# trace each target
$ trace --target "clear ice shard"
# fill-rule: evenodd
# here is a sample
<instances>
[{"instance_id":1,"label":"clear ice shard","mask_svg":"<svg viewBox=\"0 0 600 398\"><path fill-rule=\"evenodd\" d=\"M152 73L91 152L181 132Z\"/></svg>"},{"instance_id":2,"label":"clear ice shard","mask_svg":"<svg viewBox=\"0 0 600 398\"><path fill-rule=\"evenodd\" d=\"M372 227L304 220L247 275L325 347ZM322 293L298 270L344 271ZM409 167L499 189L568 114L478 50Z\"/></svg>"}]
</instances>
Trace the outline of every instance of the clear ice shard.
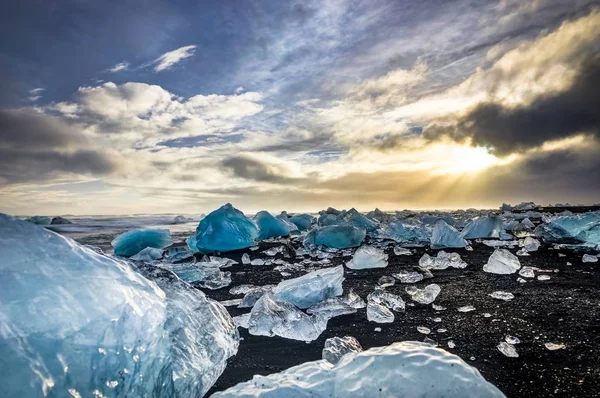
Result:
<instances>
[{"instance_id":1,"label":"clear ice shard","mask_svg":"<svg viewBox=\"0 0 600 398\"><path fill-rule=\"evenodd\" d=\"M138 261L149 261L156 260L160 259L163 255L163 250L161 249L154 248L150 247L146 247L146 248L142 250L138 253L131 257L130 258L131 260Z\"/></svg>"},{"instance_id":2,"label":"clear ice shard","mask_svg":"<svg viewBox=\"0 0 600 398\"><path fill-rule=\"evenodd\" d=\"M188 242L191 248L201 253L224 252L246 248L254 245L258 235L258 229L253 221L248 218L241 212L228 203L220 208L208 214L205 218L201 220L196 230L193 241Z\"/></svg>"},{"instance_id":3,"label":"clear ice shard","mask_svg":"<svg viewBox=\"0 0 600 398\"><path fill-rule=\"evenodd\" d=\"M536 236L547 242L553 243L576 244L580 244L594 248L600 248L600 211L584 213L583 214L552 217L542 224L535 228L534 232Z\"/></svg>"},{"instance_id":4,"label":"clear ice shard","mask_svg":"<svg viewBox=\"0 0 600 398\"><path fill-rule=\"evenodd\" d=\"M3 258L0 264L2 287L0 291L0 358L12 371L0 374L0 389L5 397L80 396L203 396L225 369L226 359L237 352L239 337L231 318L221 305L209 299L200 291L191 288L167 270L151 266L140 265L153 270L152 281L141 275L123 261L107 257L77 243L38 226L0 214L0 250ZM195 332L189 335L182 333L185 327Z\"/></svg>"},{"instance_id":5,"label":"clear ice shard","mask_svg":"<svg viewBox=\"0 0 600 398\"><path fill-rule=\"evenodd\" d=\"M317 339L326 328L328 320L318 315L310 316L301 311L294 305L285 301L279 301L275 299L272 293L266 293L258 300L251 310L248 322L248 330L250 334L264 336L277 336L289 339L304 341L309 342Z\"/></svg>"},{"instance_id":6,"label":"clear ice shard","mask_svg":"<svg viewBox=\"0 0 600 398\"><path fill-rule=\"evenodd\" d=\"M548 342L544 344L547 349L551 351L562 349L566 348L565 347L565 345L561 343L558 344L554 343Z\"/></svg>"},{"instance_id":7,"label":"clear ice shard","mask_svg":"<svg viewBox=\"0 0 600 398\"><path fill-rule=\"evenodd\" d=\"M426 253L420 258L419 262L419 266L425 269L432 270L441 270L446 269L450 267L462 269L467 267L467 263L463 261L458 253L447 253L444 251L439 251L436 257L432 257Z\"/></svg>"},{"instance_id":8,"label":"clear ice shard","mask_svg":"<svg viewBox=\"0 0 600 398\"><path fill-rule=\"evenodd\" d=\"M248 289L244 294L243 301L239 304L238 308L249 308L253 307L258 300L266 293L271 293L275 287L274 285L266 285L262 286L256 286ZM240 289L240 292L245 290Z\"/></svg>"},{"instance_id":9,"label":"clear ice shard","mask_svg":"<svg viewBox=\"0 0 600 398\"><path fill-rule=\"evenodd\" d=\"M212 398L245 397L373 397L437 397L488 398L505 397L502 392L484 379L477 369L464 362L461 358L429 344L418 342L399 342L389 346L374 348L356 353L348 353L334 366L322 360L302 364L288 369L282 372L264 376L257 375L251 380L214 394Z\"/></svg>"},{"instance_id":10,"label":"clear ice shard","mask_svg":"<svg viewBox=\"0 0 600 398\"><path fill-rule=\"evenodd\" d=\"M500 238L501 233L504 231L502 219L499 216L491 215L486 217L475 219L468 223L462 231L461 234L465 239L492 238Z\"/></svg>"},{"instance_id":11,"label":"clear ice shard","mask_svg":"<svg viewBox=\"0 0 600 398\"><path fill-rule=\"evenodd\" d=\"M147 247L162 249L173 244L173 240L168 229L148 229L144 230L140 229L136 229L125 232L119 235L114 238L111 244L114 249L114 254L118 256L129 257L138 253Z\"/></svg>"},{"instance_id":12,"label":"clear ice shard","mask_svg":"<svg viewBox=\"0 0 600 398\"><path fill-rule=\"evenodd\" d=\"M251 263L251 260L248 254L246 253L244 253L241 258L242 264L247 265Z\"/></svg>"},{"instance_id":13,"label":"clear ice shard","mask_svg":"<svg viewBox=\"0 0 600 398\"><path fill-rule=\"evenodd\" d=\"M470 305L464 305L466 306L462 306L457 309L458 312L462 312L464 313L474 311L476 308L474 306Z\"/></svg>"},{"instance_id":14,"label":"clear ice shard","mask_svg":"<svg viewBox=\"0 0 600 398\"><path fill-rule=\"evenodd\" d=\"M232 283L231 272L227 271L222 271L216 266L200 262L198 263L184 264L173 264L166 267L183 280L189 283L196 283L200 286L212 290L220 289L228 286Z\"/></svg>"},{"instance_id":15,"label":"clear ice shard","mask_svg":"<svg viewBox=\"0 0 600 398\"><path fill-rule=\"evenodd\" d=\"M495 250L488 260L488 262L483 266L483 271L490 273L499 274L512 274L518 271L521 267L518 257L514 255L506 249L499 248Z\"/></svg>"},{"instance_id":16,"label":"clear ice shard","mask_svg":"<svg viewBox=\"0 0 600 398\"><path fill-rule=\"evenodd\" d=\"M454 248L463 248L467 246L467 242L460 234L457 229L449 225L443 220L440 220L436 222L433 230L430 243L430 247L433 249Z\"/></svg>"},{"instance_id":17,"label":"clear ice shard","mask_svg":"<svg viewBox=\"0 0 600 398\"><path fill-rule=\"evenodd\" d=\"M381 224L378 236L380 238L393 240L400 244L407 246L425 246L430 243L431 233L430 229L420 224L413 224L406 222L396 220Z\"/></svg>"},{"instance_id":18,"label":"clear ice shard","mask_svg":"<svg viewBox=\"0 0 600 398\"><path fill-rule=\"evenodd\" d=\"M395 318L394 314L385 306L377 303L373 301L368 301L367 306L367 317L368 321L379 323L392 323Z\"/></svg>"},{"instance_id":19,"label":"clear ice shard","mask_svg":"<svg viewBox=\"0 0 600 398\"><path fill-rule=\"evenodd\" d=\"M344 279L344 270L342 265L335 267L316 270L300 277L281 281L275 288L273 293L276 300L285 301L293 304L302 309L307 308L328 298L343 295L342 283Z\"/></svg>"},{"instance_id":20,"label":"clear ice shard","mask_svg":"<svg viewBox=\"0 0 600 398\"><path fill-rule=\"evenodd\" d=\"M536 239L529 236L523 240L523 241L521 246L528 252L532 252L537 251L540 246L540 242Z\"/></svg>"},{"instance_id":21,"label":"clear ice shard","mask_svg":"<svg viewBox=\"0 0 600 398\"><path fill-rule=\"evenodd\" d=\"M401 297L397 295L390 293L380 289L377 289L371 293L367 297L367 303L374 303L385 306L385 307L396 312L401 312L405 311L405 303Z\"/></svg>"},{"instance_id":22,"label":"clear ice shard","mask_svg":"<svg viewBox=\"0 0 600 398\"><path fill-rule=\"evenodd\" d=\"M587 263L593 263L598 262L598 257L593 255L588 254L584 254L582 257L582 262Z\"/></svg>"},{"instance_id":23,"label":"clear ice shard","mask_svg":"<svg viewBox=\"0 0 600 398\"><path fill-rule=\"evenodd\" d=\"M331 248L344 248L361 246L360 245L366 237L366 230L352 226L338 225L334 225L332 226L318 227L311 230L306 236L303 243L307 249L311 250L319 246L325 246Z\"/></svg>"},{"instance_id":24,"label":"clear ice shard","mask_svg":"<svg viewBox=\"0 0 600 398\"><path fill-rule=\"evenodd\" d=\"M411 289L406 289L407 293L410 295L412 300L422 304L429 304L433 303L441 291L440 285L435 284L431 284L422 289L420 289L413 286Z\"/></svg>"},{"instance_id":25,"label":"clear ice shard","mask_svg":"<svg viewBox=\"0 0 600 398\"><path fill-rule=\"evenodd\" d=\"M420 281L423 280L423 276L421 273L414 271L401 271L393 275L393 277L397 279L402 283L415 283Z\"/></svg>"},{"instance_id":26,"label":"clear ice shard","mask_svg":"<svg viewBox=\"0 0 600 398\"><path fill-rule=\"evenodd\" d=\"M535 276L534 268L530 266L523 266L519 271L519 275L525 278L534 278Z\"/></svg>"},{"instance_id":27,"label":"clear ice shard","mask_svg":"<svg viewBox=\"0 0 600 398\"><path fill-rule=\"evenodd\" d=\"M291 217L290 221L295 224L300 231L302 231L309 230L314 222L314 217L308 214L298 214Z\"/></svg>"},{"instance_id":28,"label":"clear ice shard","mask_svg":"<svg viewBox=\"0 0 600 398\"><path fill-rule=\"evenodd\" d=\"M410 249L404 248L400 246L394 246L393 253L398 256L403 255L411 255L412 253L412 251Z\"/></svg>"},{"instance_id":29,"label":"clear ice shard","mask_svg":"<svg viewBox=\"0 0 600 398\"><path fill-rule=\"evenodd\" d=\"M275 217L266 211L261 211L256 214L254 219L257 225L259 230L258 237L259 240L263 240L275 237L288 236L290 232L290 227L284 220Z\"/></svg>"},{"instance_id":30,"label":"clear ice shard","mask_svg":"<svg viewBox=\"0 0 600 398\"><path fill-rule=\"evenodd\" d=\"M346 263L346 266L351 269L383 268L387 267L388 263L388 255L382 250L372 246L362 246L357 249L350 261Z\"/></svg>"},{"instance_id":31,"label":"clear ice shard","mask_svg":"<svg viewBox=\"0 0 600 398\"><path fill-rule=\"evenodd\" d=\"M380 277L377 283L379 287L383 288L388 287L395 285L395 281L394 277L385 275L381 277Z\"/></svg>"},{"instance_id":32,"label":"clear ice shard","mask_svg":"<svg viewBox=\"0 0 600 398\"><path fill-rule=\"evenodd\" d=\"M514 358L519 357L518 353L513 345L506 342L500 342L497 347L500 352L505 355L505 356Z\"/></svg>"},{"instance_id":33,"label":"clear ice shard","mask_svg":"<svg viewBox=\"0 0 600 398\"><path fill-rule=\"evenodd\" d=\"M326 319L331 319L331 318L343 315L356 313L357 309L351 306L344 298L340 297L333 297L327 299L308 308L306 312L312 315L318 315Z\"/></svg>"},{"instance_id":34,"label":"clear ice shard","mask_svg":"<svg viewBox=\"0 0 600 398\"><path fill-rule=\"evenodd\" d=\"M495 291L491 293L490 292L489 296L496 299L505 301L509 301L515 298L513 294L509 292L499 291Z\"/></svg>"},{"instance_id":35,"label":"clear ice shard","mask_svg":"<svg viewBox=\"0 0 600 398\"><path fill-rule=\"evenodd\" d=\"M334 365L338 363L343 356L351 352L360 352L364 350L357 339L351 336L346 336L342 337L334 337L326 340L324 346L322 353L322 359Z\"/></svg>"}]
</instances>

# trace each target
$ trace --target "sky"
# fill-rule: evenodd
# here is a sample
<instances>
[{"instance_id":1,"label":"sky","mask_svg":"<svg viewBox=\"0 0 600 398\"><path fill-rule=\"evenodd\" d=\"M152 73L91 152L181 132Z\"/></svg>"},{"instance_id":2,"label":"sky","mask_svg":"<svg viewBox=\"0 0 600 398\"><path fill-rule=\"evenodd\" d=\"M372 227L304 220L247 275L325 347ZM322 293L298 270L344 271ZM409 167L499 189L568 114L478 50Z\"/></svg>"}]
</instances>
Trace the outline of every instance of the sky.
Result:
<instances>
[{"instance_id":1,"label":"sky","mask_svg":"<svg viewBox=\"0 0 600 398\"><path fill-rule=\"evenodd\" d=\"M0 169L0 212L24 215L166 213L206 213L228 202L245 211L317 211L325 207L391 210L416 209L494 208L505 202L593 204L600 201L600 0L364 0L285 1L281 0L162 1L22 0L0 4Z\"/></svg>"}]
</instances>

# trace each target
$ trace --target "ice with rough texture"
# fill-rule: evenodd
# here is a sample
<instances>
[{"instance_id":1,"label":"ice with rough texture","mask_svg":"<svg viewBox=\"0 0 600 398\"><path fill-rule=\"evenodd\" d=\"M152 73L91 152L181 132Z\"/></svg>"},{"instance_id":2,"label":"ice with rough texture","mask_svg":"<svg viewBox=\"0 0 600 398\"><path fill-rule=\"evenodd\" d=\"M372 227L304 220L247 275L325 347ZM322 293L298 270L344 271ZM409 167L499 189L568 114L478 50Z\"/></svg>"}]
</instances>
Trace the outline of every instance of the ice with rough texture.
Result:
<instances>
[{"instance_id":1,"label":"ice with rough texture","mask_svg":"<svg viewBox=\"0 0 600 398\"><path fill-rule=\"evenodd\" d=\"M514 358L519 357L515 347L513 345L506 342L500 342L497 347L500 352L505 355L505 356Z\"/></svg>"},{"instance_id":2,"label":"ice with rough texture","mask_svg":"<svg viewBox=\"0 0 600 398\"><path fill-rule=\"evenodd\" d=\"M205 254L217 251L224 252L246 248L254 245L258 235L258 229L253 221L246 217L243 213L228 203L227 204L209 214L201 220L196 230L194 241L187 243L194 249Z\"/></svg>"},{"instance_id":3,"label":"ice with rough texture","mask_svg":"<svg viewBox=\"0 0 600 398\"><path fill-rule=\"evenodd\" d=\"M176 262L191 259L193 256L193 252L186 247L171 247L164 252L164 256L167 261L172 262Z\"/></svg>"},{"instance_id":4,"label":"ice with rough texture","mask_svg":"<svg viewBox=\"0 0 600 398\"><path fill-rule=\"evenodd\" d=\"M244 253L241 258L242 264L247 265L251 263L251 260L248 254L246 253Z\"/></svg>"},{"instance_id":5,"label":"ice with rough texture","mask_svg":"<svg viewBox=\"0 0 600 398\"><path fill-rule=\"evenodd\" d=\"M548 349L548 350L553 351L566 348L566 347L564 344L560 343L554 343L548 342L543 345Z\"/></svg>"},{"instance_id":6,"label":"ice with rough texture","mask_svg":"<svg viewBox=\"0 0 600 398\"><path fill-rule=\"evenodd\" d=\"M279 283L274 290L274 296L276 300L289 302L302 309L307 308L328 298L343 295L342 283L344 279L344 270L342 265L336 267L317 270L309 273L300 277L286 280Z\"/></svg>"},{"instance_id":7,"label":"ice with rough texture","mask_svg":"<svg viewBox=\"0 0 600 398\"><path fill-rule=\"evenodd\" d=\"M537 251L540 246L540 242L536 239L529 236L523 240L522 247L528 252L532 252Z\"/></svg>"},{"instance_id":8,"label":"ice with rough texture","mask_svg":"<svg viewBox=\"0 0 600 398\"><path fill-rule=\"evenodd\" d=\"M457 309L458 312L462 312L464 313L474 311L476 308L474 306L470 305L464 305L466 306L462 306Z\"/></svg>"},{"instance_id":9,"label":"ice with rough texture","mask_svg":"<svg viewBox=\"0 0 600 398\"><path fill-rule=\"evenodd\" d=\"M322 359L334 365L338 363L343 356L351 352L360 352L364 350L357 339L351 336L346 336L342 337L336 337L330 338L325 341L324 348L322 352Z\"/></svg>"},{"instance_id":10,"label":"ice with rough texture","mask_svg":"<svg viewBox=\"0 0 600 398\"><path fill-rule=\"evenodd\" d=\"M467 267L467 263L463 261L458 253L447 253L444 251L439 251L436 257L432 257L426 253L420 258L419 262L419 266L425 269L432 270L443 270L449 267L457 268L462 269Z\"/></svg>"},{"instance_id":11,"label":"ice with rough texture","mask_svg":"<svg viewBox=\"0 0 600 398\"><path fill-rule=\"evenodd\" d=\"M256 214L255 218L254 218L259 230L258 237L259 240L263 240L275 237L288 236L291 230L289 225L284 220L275 217L266 211L261 211Z\"/></svg>"},{"instance_id":12,"label":"ice with rough texture","mask_svg":"<svg viewBox=\"0 0 600 398\"><path fill-rule=\"evenodd\" d=\"M191 283L196 283L203 287L214 290L229 286L232 281L231 276L231 272L226 271L222 271L216 266L206 263L199 262L201 263L183 264L171 264L168 268L184 281Z\"/></svg>"},{"instance_id":13,"label":"ice with rough texture","mask_svg":"<svg viewBox=\"0 0 600 398\"><path fill-rule=\"evenodd\" d=\"M168 229L148 229L144 230L140 229L134 229L126 232L115 237L111 243L111 244L114 249L114 254L118 256L129 257L138 253L147 247L162 249L173 244L173 240Z\"/></svg>"},{"instance_id":14,"label":"ice with rough texture","mask_svg":"<svg viewBox=\"0 0 600 398\"><path fill-rule=\"evenodd\" d=\"M331 318L343 315L356 313L357 309L352 306L347 302L345 298L341 297L333 297L327 299L308 308L306 312L312 315L319 315L326 319L331 319Z\"/></svg>"},{"instance_id":15,"label":"ice with rough texture","mask_svg":"<svg viewBox=\"0 0 600 398\"><path fill-rule=\"evenodd\" d=\"M401 271L397 273L392 275L393 277L397 279L402 283L415 283L420 281L423 280L423 276L421 273L414 271Z\"/></svg>"},{"instance_id":16,"label":"ice with rough texture","mask_svg":"<svg viewBox=\"0 0 600 398\"><path fill-rule=\"evenodd\" d=\"M530 266L523 266L519 271L519 275L525 278L534 278L535 276L534 268Z\"/></svg>"},{"instance_id":17,"label":"ice with rough texture","mask_svg":"<svg viewBox=\"0 0 600 398\"><path fill-rule=\"evenodd\" d=\"M242 301L237 308L249 308L253 307L258 300L266 293L272 293L275 286L273 285L266 285L262 286L257 286L250 288L246 291ZM241 288L239 291L243 291Z\"/></svg>"},{"instance_id":18,"label":"ice with rough texture","mask_svg":"<svg viewBox=\"0 0 600 398\"><path fill-rule=\"evenodd\" d=\"M352 226L340 225L333 225L335 226L318 227L311 230L305 238L303 243L306 248L311 250L319 246L325 246L331 248L346 248L359 246L364 240L367 232L363 229Z\"/></svg>"},{"instance_id":19,"label":"ice with rough texture","mask_svg":"<svg viewBox=\"0 0 600 398\"><path fill-rule=\"evenodd\" d=\"M405 303L403 299L399 296L385 291L380 289L377 289L371 293L367 297L367 302L370 303L371 302L382 305L396 312L401 312L405 311Z\"/></svg>"},{"instance_id":20,"label":"ice with rough texture","mask_svg":"<svg viewBox=\"0 0 600 398\"><path fill-rule=\"evenodd\" d=\"M505 301L509 301L515 298L513 294L509 292L499 291L495 291L491 293L490 292L489 296L496 299Z\"/></svg>"},{"instance_id":21,"label":"ice with rough texture","mask_svg":"<svg viewBox=\"0 0 600 398\"><path fill-rule=\"evenodd\" d=\"M460 234L466 239L491 238L500 238L501 233L504 231L503 226L503 220L498 216L493 215L476 219L467 224Z\"/></svg>"},{"instance_id":22,"label":"ice with rough texture","mask_svg":"<svg viewBox=\"0 0 600 398\"><path fill-rule=\"evenodd\" d=\"M483 266L483 271L496 274L512 274L518 271L521 267L519 259L509 251L505 249L496 249L490 257L487 263Z\"/></svg>"},{"instance_id":23,"label":"ice with rough texture","mask_svg":"<svg viewBox=\"0 0 600 398\"><path fill-rule=\"evenodd\" d=\"M406 289L407 293L410 295L412 300L422 304L429 304L433 303L441 291L441 287L436 284L431 284L422 289L417 288L412 286L412 289Z\"/></svg>"},{"instance_id":24,"label":"ice with rough texture","mask_svg":"<svg viewBox=\"0 0 600 398\"><path fill-rule=\"evenodd\" d=\"M388 263L388 255L382 250L372 246L361 246L354 254L352 259L346 263L346 266L351 269L383 268L387 267Z\"/></svg>"},{"instance_id":25,"label":"ice with rough texture","mask_svg":"<svg viewBox=\"0 0 600 398\"><path fill-rule=\"evenodd\" d=\"M576 215L556 216L548 219L547 222L540 225L534 230L535 235L550 243L581 244L590 247L600 248L600 211Z\"/></svg>"},{"instance_id":26,"label":"ice with rough texture","mask_svg":"<svg viewBox=\"0 0 600 398\"><path fill-rule=\"evenodd\" d=\"M314 222L314 217L308 214L302 213L304 214L297 214L291 217L290 221L296 225L298 229L302 231L309 230Z\"/></svg>"},{"instance_id":27,"label":"ice with rough texture","mask_svg":"<svg viewBox=\"0 0 600 398\"><path fill-rule=\"evenodd\" d=\"M202 292L190 288L167 270L147 266L170 278L169 283L152 282L131 269L127 263L104 256L44 228L0 214L0 272L2 283L0 291L0 359L11 371L0 374L0 395L8 397L77 396L203 396L225 368L227 358L237 352L238 335L230 317L221 305L205 297ZM194 331L193 335L185 335L181 332L184 327Z\"/></svg>"},{"instance_id":28,"label":"ice with rough texture","mask_svg":"<svg viewBox=\"0 0 600 398\"><path fill-rule=\"evenodd\" d=\"M593 263L598 262L598 257L596 256L591 255L587 254L584 254L582 257L582 262L587 263Z\"/></svg>"},{"instance_id":29,"label":"ice with rough texture","mask_svg":"<svg viewBox=\"0 0 600 398\"><path fill-rule=\"evenodd\" d=\"M34 224L41 225L50 225L52 221L50 217L44 216L33 216L26 219L24 220L26 221Z\"/></svg>"},{"instance_id":30,"label":"ice with rough texture","mask_svg":"<svg viewBox=\"0 0 600 398\"><path fill-rule=\"evenodd\" d=\"M241 397L267 398L290 397L420 397L425 398L444 397L483 398L504 397L503 393L483 378L477 369L469 365L457 356L429 344L417 342L400 342L384 347L373 348L359 353L348 353L334 366L322 360L304 363L281 372L265 376L256 375L252 380L237 385L225 391L216 393L212 398Z\"/></svg>"},{"instance_id":31,"label":"ice with rough texture","mask_svg":"<svg viewBox=\"0 0 600 398\"><path fill-rule=\"evenodd\" d=\"M265 293L256 303L252 308L248 322L248 330L250 334L262 336L277 336L290 339L310 342L318 338L321 333L326 329L328 320L318 315L309 316L290 303L285 301L279 301L275 299L272 293Z\"/></svg>"},{"instance_id":32,"label":"ice with rough texture","mask_svg":"<svg viewBox=\"0 0 600 398\"><path fill-rule=\"evenodd\" d=\"M150 247L146 247L146 248L142 250L138 253L131 257L130 258L131 260L138 261L148 261L157 260L163 257L163 250L161 249L154 248Z\"/></svg>"},{"instance_id":33,"label":"ice with rough texture","mask_svg":"<svg viewBox=\"0 0 600 398\"><path fill-rule=\"evenodd\" d=\"M368 321L379 323L392 323L395 318L394 314L385 306L377 303L373 301L368 301L367 306L367 317Z\"/></svg>"},{"instance_id":34,"label":"ice with rough texture","mask_svg":"<svg viewBox=\"0 0 600 398\"><path fill-rule=\"evenodd\" d=\"M390 287L394 285L395 285L395 281L394 277L385 275L381 277L380 277L377 283L379 287L383 288Z\"/></svg>"},{"instance_id":35,"label":"ice with rough texture","mask_svg":"<svg viewBox=\"0 0 600 398\"><path fill-rule=\"evenodd\" d=\"M412 224L398 220L384 223L380 226L380 230L378 234L378 238L390 239L407 246L425 246L430 243L431 233L430 229L420 224Z\"/></svg>"},{"instance_id":36,"label":"ice with rough texture","mask_svg":"<svg viewBox=\"0 0 600 398\"><path fill-rule=\"evenodd\" d=\"M430 247L433 249L454 248L463 248L467 246L467 242L460 234L457 229L447 224L444 220L440 220L436 222L433 230L430 243Z\"/></svg>"},{"instance_id":37,"label":"ice with rough texture","mask_svg":"<svg viewBox=\"0 0 600 398\"><path fill-rule=\"evenodd\" d=\"M394 254L398 256L403 255L411 255L412 253L412 251L410 249L404 248L400 246L395 246L393 250Z\"/></svg>"}]
</instances>

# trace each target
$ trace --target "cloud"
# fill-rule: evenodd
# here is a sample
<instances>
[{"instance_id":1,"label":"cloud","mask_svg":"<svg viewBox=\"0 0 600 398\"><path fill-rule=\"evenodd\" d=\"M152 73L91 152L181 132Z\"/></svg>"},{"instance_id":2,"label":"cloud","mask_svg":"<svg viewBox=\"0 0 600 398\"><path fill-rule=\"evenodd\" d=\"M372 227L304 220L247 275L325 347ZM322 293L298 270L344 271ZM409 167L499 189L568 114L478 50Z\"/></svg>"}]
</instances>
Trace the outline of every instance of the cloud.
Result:
<instances>
[{"instance_id":1,"label":"cloud","mask_svg":"<svg viewBox=\"0 0 600 398\"><path fill-rule=\"evenodd\" d=\"M45 88L36 88L29 90L30 97L29 95L27 98L27 100L31 102L35 102L39 100L42 96L41 97L41 93L45 91Z\"/></svg>"},{"instance_id":2,"label":"cloud","mask_svg":"<svg viewBox=\"0 0 600 398\"><path fill-rule=\"evenodd\" d=\"M153 62L155 71L159 72L170 68L184 59L188 58L194 55L197 45L188 45L169 52L165 53L159 57Z\"/></svg>"},{"instance_id":3,"label":"cloud","mask_svg":"<svg viewBox=\"0 0 600 398\"><path fill-rule=\"evenodd\" d=\"M121 71L126 70L129 68L129 63L127 62L120 62L122 63L118 63L113 67L108 69L108 71L113 72L113 73Z\"/></svg>"},{"instance_id":4,"label":"cloud","mask_svg":"<svg viewBox=\"0 0 600 398\"><path fill-rule=\"evenodd\" d=\"M239 155L231 157L222 160L221 165L225 170L229 172L235 177L261 182L278 183L289 183L294 181L285 175L285 171L276 165L266 163L247 155Z\"/></svg>"}]
</instances>

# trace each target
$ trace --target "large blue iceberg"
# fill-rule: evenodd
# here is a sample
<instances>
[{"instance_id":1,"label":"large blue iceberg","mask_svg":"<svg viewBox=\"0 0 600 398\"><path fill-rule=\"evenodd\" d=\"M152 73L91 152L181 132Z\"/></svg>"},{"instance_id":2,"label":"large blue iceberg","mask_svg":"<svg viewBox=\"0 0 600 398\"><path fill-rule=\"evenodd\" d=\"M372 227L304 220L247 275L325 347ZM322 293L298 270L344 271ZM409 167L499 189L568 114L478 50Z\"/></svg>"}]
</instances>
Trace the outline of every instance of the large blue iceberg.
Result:
<instances>
[{"instance_id":1,"label":"large blue iceberg","mask_svg":"<svg viewBox=\"0 0 600 398\"><path fill-rule=\"evenodd\" d=\"M308 233L303 242L305 247L310 250L322 245L331 248L344 248L360 246L365 238L366 234L365 230L357 227L344 225L332 225L334 226L319 227L315 228Z\"/></svg>"},{"instance_id":2,"label":"large blue iceberg","mask_svg":"<svg viewBox=\"0 0 600 398\"><path fill-rule=\"evenodd\" d=\"M461 237L460 233L453 227L449 225L442 219L437 221L433 230L430 245L431 249L458 248L463 248L467 246L467 241Z\"/></svg>"},{"instance_id":3,"label":"large blue iceberg","mask_svg":"<svg viewBox=\"0 0 600 398\"><path fill-rule=\"evenodd\" d=\"M414 224L397 220L382 224L379 231L378 236L379 238L390 239L395 241L404 246L424 246L430 243L431 232L428 228L420 224Z\"/></svg>"},{"instance_id":4,"label":"large blue iceberg","mask_svg":"<svg viewBox=\"0 0 600 398\"><path fill-rule=\"evenodd\" d=\"M338 211L330 208L326 211L322 211L318 220L318 226L329 226L336 225L353 226L359 228L365 229L367 233L373 233L379 228L379 222L371 219L363 215L353 208L349 210Z\"/></svg>"},{"instance_id":5,"label":"large blue iceberg","mask_svg":"<svg viewBox=\"0 0 600 398\"><path fill-rule=\"evenodd\" d=\"M287 222L282 219L272 216L269 212L265 211L259 211L255 217L255 221L257 225L259 230L258 237L259 240L264 240L270 238L284 236L288 236L290 232L290 226Z\"/></svg>"},{"instance_id":6,"label":"large blue iceberg","mask_svg":"<svg viewBox=\"0 0 600 398\"><path fill-rule=\"evenodd\" d=\"M462 231L461 234L465 239L492 238L500 238L504 231L502 218L495 215L491 215L486 217L475 219L468 223Z\"/></svg>"},{"instance_id":7,"label":"large blue iceberg","mask_svg":"<svg viewBox=\"0 0 600 398\"><path fill-rule=\"evenodd\" d=\"M40 225L50 225L52 220L50 217L44 216L34 216L27 218L25 221L35 224Z\"/></svg>"},{"instance_id":8,"label":"large blue iceberg","mask_svg":"<svg viewBox=\"0 0 600 398\"><path fill-rule=\"evenodd\" d=\"M4 371L0 373L0 395L4 397L100 397L201 396L205 394L225 368L227 358L236 353L239 342L237 330L225 308L204 296L202 292L192 289L168 271L150 266L157 273L155 283L136 272L125 262L104 256L69 239L35 225L0 214L0 251L3 257L0 266L0 359Z\"/></svg>"},{"instance_id":9,"label":"large blue iceberg","mask_svg":"<svg viewBox=\"0 0 600 398\"><path fill-rule=\"evenodd\" d=\"M173 240L168 229L149 229L145 230L139 229L128 231L115 237L111 243L114 249L114 254L118 256L129 257L137 254L147 247L161 249L173 244Z\"/></svg>"},{"instance_id":10,"label":"large blue iceberg","mask_svg":"<svg viewBox=\"0 0 600 398\"><path fill-rule=\"evenodd\" d=\"M297 227L300 231L309 230L311 226L314 221L314 217L308 214L302 213L304 214L297 214L291 217L290 221L294 223Z\"/></svg>"},{"instance_id":11,"label":"large blue iceberg","mask_svg":"<svg viewBox=\"0 0 600 398\"><path fill-rule=\"evenodd\" d=\"M486 398L504 397L503 393L484 379L477 369L469 365L459 357L429 344L417 342L400 342L384 347L373 348L362 352L352 352L345 354L335 366L323 360L309 362L266 376L257 375L251 380L214 394L212 398L241 397L265 398L270 397L441 397Z\"/></svg>"},{"instance_id":12,"label":"large blue iceberg","mask_svg":"<svg viewBox=\"0 0 600 398\"><path fill-rule=\"evenodd\" d=\"M551 243L578 244L600 249L600 212L590 212L583 214L562 216L552 217L545 223L538 226L534 231L535 235Z\"/></svg>"},{"instance_id":13,"label":"large blue iceberg","mask_svg":"<svg viewBox=\"0 0 600 398\"><path fill-rule=\"evenodd\" d=\"M202 219L197 227L195 236L191 239L188 239L188 244L193 250L206 254L216 252L214 251L224 252L246 248L254 245L255 241L258 237L258 229L255 223L241 212L228 203L227 204L212 212Z\"/></svg>"}]
</instances>

